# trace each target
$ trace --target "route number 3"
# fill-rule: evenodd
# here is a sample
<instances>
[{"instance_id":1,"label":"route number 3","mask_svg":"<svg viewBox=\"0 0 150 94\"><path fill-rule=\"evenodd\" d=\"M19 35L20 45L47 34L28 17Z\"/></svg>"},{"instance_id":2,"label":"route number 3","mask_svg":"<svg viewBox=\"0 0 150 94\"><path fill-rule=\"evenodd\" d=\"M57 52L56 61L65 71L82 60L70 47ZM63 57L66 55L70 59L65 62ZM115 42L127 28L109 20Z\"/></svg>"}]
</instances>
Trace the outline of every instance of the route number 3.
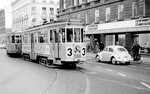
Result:
<instances>
[{"instance_id":1,"label":"route number 3","mask_svg":"<svg viewBox=\"0 0 150 94\"><path fill-rule=\"evenodd\" d=\"M70 48L67 49L67 54L68 56L72 56L72 49Z\"/></svg>"}]
</instances>

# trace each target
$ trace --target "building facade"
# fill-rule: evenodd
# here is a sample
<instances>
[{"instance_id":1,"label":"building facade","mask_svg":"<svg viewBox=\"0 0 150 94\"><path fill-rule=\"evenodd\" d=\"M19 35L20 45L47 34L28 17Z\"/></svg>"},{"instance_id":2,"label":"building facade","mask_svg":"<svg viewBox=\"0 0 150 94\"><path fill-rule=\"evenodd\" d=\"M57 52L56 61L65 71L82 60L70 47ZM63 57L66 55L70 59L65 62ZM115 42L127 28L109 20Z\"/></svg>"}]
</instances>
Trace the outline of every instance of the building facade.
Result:
<instances>
[{"instance_id":1,"label":"building facade","mask_svg":"<svg viewBox=\"0 0 150 94\"><path fill-rule=\"evenodd\" d=\"M21 31L25 29L26 28L41 24L44 22L48 22L56 20L57 11L59 7L59 3L58 2L54 2L54 0L17 0L11 5L12 7L12 29L13 33L15 31Z\"/></svg>"},{"instance_id":2,"label":"building facade","mask_svg":"<svg viewBox=\"0 0 150 94\"><path fill-rule=\"evenodd\" d=\"M5 10L0 10L0 34L4 34L5 32Z\"/></svg>"},{"instance_id":3,"label":"building facade","mask_svg":"<svg viewBox=\"0 0 150 94\"><path fill-rule=\"evenodd\" d=\"M106 45L115 45L118 41L120 45L124 46L128 49L129 49L135 40L139 41L140 45L144 45L144 41L150 43L150 40L148 39L150 36L150 1L148 0L60 0L60 9L58 12L58 18L61 19L67 19L74 18L81 19L84 23L86 26L86 33L88 37L89 35L91 49L93 49L94 51L95 45L95 41L102 42Z\"/></svg>"}]
</instances>

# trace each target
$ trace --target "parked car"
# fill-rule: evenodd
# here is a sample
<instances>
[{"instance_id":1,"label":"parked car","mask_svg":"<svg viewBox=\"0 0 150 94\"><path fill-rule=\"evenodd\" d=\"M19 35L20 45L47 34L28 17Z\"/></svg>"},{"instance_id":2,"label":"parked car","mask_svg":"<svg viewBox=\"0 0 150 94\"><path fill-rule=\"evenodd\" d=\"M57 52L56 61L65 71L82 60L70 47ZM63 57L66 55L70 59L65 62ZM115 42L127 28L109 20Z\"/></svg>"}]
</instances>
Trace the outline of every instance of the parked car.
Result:
<instances>
[{"instance_id":1,"label":"parked car","mask_svg":"<svg viewBox=\"0 0 150 94\"><path fill-rule=\"evenodd\" d=\"M121 46L115 45L111 45L113 46L106 46L103 51L102 51L98 53L97 53L95 57L96 61L101 62L101 61L110 62L113 64L120 64L121 63L126 64L130 64L133 60L132 56L130 55L126 48L125 48Z\"/></svg>"}]
</instances>

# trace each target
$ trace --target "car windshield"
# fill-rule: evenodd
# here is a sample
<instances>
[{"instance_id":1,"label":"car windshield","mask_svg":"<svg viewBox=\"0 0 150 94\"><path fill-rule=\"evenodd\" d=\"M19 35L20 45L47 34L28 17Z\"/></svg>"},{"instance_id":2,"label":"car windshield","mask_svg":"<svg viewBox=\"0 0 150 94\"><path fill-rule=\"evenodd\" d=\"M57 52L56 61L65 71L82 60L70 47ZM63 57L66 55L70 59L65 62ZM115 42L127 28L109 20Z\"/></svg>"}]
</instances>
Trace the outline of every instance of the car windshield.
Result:
<instances>
[{"instance_id":1,"label":"car windshield","mask_svg":"<svg viewBox=\"0 0 150 94\"><path fill-rule=\"evenodd\" d=\"M126 52L126 49L124 48L118 48L118 51L122 52Z\"/></svg>"}]
</instances>

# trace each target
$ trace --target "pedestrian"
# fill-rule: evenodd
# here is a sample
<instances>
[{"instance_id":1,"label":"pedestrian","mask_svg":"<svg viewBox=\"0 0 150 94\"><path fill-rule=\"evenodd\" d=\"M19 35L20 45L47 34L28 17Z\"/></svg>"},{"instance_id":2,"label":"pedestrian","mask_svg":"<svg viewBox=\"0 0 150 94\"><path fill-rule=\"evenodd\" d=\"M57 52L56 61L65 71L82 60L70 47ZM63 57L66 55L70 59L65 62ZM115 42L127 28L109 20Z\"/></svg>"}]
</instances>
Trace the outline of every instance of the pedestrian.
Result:
<instances>
[{"instance_id":1,"label":"pedestrian","mask_svg":"<svg viewBox=\"0 0 150 94\"><path fill-rule=\"evenodd\" d=\"M118 40L116 43L116 45L120 45Z\"/></svg>"},{"instance_id":2,"label":"pedestrian","mask_svg":"<svg viewBox=\"0 0 150 94\"><path fill-rule=\"evenodd\" d=\"M96 42L95 49L95 53L99 52L99 44L100 43Z\"/></svg>"},{"instance_id":3,"label":"pedestrian","mask_svg":"<svg viewBox=\"0 0 150 94\"><path fill-rule=\"evenodd\" d=\"M100 42L99 48L101 52L104 48L104 43L102 42Z\"/></svg>"},{"instance_id":4,"label":"pedestrian","mask_svg":"<svg viewBox=\"0 0 150 94\"><path fill-rule=\"evenodd\" d=\"M132 54L135 61L137 61L141 59L141 57L139 53L139 50L143 48L138 44L138 41L135 41L135 42L132 46L130 50L132 51Z\"/></svg>"}]
</instances>

